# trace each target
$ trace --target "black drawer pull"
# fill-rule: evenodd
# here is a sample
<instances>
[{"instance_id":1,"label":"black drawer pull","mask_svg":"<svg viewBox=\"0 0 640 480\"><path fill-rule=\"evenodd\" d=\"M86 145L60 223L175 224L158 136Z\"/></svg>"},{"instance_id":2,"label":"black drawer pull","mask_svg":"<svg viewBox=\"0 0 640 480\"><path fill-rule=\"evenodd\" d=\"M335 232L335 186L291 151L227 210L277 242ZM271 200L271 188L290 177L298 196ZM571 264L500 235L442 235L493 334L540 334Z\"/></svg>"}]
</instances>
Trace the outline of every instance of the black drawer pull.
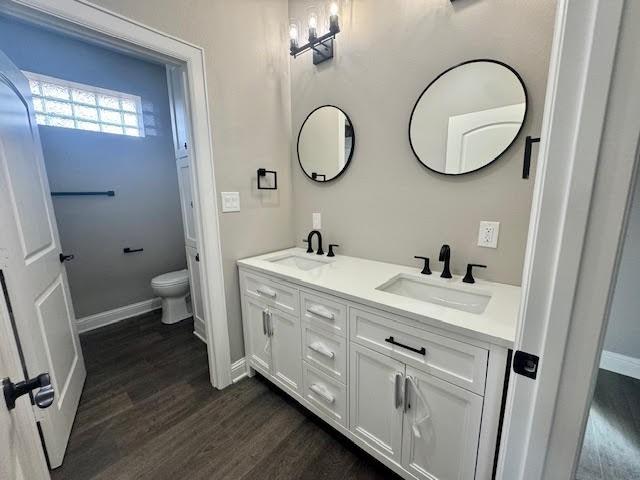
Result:
<instances>
[{"instance_id":1,"label":"black drawer pull","mask_svg":"<svg viewBox=\"0 0 640 480\"><path fill-rule=\"evenodd\" d=\"M134 249L127 247L123 249L123 253L127 254L128 253L132 253L141 252L145 249L141 248L138 248Z\"/></svg>"},{"instance_id":2,"label":"black drawer pull","mask_svg":"<svg viewBox=\"0 0 640 480\"><path fill-rule=\"evenodd\" d=\"M426 351L425 347L423 347L419 349L411 347L395 341L393 336L389 336L391 337L385 339L385 341L392 344L409 350L422 355L426 355Z\"/></svg>"}]
</instances>

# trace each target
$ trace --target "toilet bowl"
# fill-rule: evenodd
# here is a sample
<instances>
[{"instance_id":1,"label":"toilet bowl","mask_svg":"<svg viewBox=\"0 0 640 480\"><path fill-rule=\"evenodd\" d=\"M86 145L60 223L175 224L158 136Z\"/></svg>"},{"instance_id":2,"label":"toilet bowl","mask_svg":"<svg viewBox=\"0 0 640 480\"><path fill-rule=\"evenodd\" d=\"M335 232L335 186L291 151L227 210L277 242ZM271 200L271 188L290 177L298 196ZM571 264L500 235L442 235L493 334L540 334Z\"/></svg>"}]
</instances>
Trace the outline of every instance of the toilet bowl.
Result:
<instances>
[{"instance_id":1,"label":"toilet bowl","mask_svg":"<svg viewBox=\"0 0 640 480\"><path fill-rule=\"evenodd\" d=\"M189 302L187 302L187 295L189 292L189 277L187 268L182 270L170 272L154 277L151 282L151 286L154 294L162 299L162 316L161 321L165 324L173 324L192 316Z\"/></svg>"}]
</instances>

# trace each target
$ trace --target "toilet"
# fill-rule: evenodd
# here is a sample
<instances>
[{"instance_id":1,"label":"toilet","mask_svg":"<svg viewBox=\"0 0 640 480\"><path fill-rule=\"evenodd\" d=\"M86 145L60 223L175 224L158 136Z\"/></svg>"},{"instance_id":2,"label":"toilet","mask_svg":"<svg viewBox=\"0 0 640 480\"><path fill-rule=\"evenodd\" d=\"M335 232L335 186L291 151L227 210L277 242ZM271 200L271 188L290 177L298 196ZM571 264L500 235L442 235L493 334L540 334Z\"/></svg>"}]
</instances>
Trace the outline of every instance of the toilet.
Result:
<instances>
[{"instance_id":1,"label":"toilet","mask_svg":"<svg viewBox=\"0 0 640 480\"><path fill-rule=\"evenodd\" d=\"M189 302L187 300L187 296L189 292L189 277L187 268L182 270L170 272L154 277L151 282L151 286L154 294L162 299L162 316L161 321L165 324L173 324L192 316Z\"/></svg>"}]
</instances>

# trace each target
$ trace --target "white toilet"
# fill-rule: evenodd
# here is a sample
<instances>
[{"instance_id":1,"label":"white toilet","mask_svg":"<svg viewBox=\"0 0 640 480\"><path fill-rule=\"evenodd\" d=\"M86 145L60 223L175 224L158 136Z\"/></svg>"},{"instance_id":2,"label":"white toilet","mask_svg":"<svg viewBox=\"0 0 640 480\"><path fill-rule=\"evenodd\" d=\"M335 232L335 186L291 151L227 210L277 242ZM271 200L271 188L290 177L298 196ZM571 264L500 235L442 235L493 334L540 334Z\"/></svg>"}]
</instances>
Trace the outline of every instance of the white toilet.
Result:
<instances>
[{"instance_id":1,"label":"white toilet","mask_svg":"<svg viewBox=\"0 0 640 480\"><path fill-rule=\"evenodd\" d=\"M182 270L170 272L154 277L151 282L152 289L156 296L162 298L162 316L161 321L165 324L173 324L192 316L189 302L187 300L187 296L189 292L189 277L187 268Z\"/></svg>"}]
</instances>

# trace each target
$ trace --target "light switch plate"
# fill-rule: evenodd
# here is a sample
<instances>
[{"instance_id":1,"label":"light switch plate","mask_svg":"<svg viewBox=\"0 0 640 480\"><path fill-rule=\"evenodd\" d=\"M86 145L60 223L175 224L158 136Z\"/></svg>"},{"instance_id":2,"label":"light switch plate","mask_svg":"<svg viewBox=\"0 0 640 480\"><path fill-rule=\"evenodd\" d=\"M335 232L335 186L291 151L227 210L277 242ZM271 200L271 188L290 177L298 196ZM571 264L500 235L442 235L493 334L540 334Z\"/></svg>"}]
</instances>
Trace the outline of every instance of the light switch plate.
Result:
<instances>
[{"instance_id":1,"label":"light switch plate","mask_svg":"<svg viewBox=\"0 0 640 480\"><path fill-rule=\"evenodd\" d=\"M313 213L312 216L312 222L313 228L314 230L318 230L322 228L321 225L321 213Z\"/></svg>"},{"instance_id":2,"label":"light switch plate","mask_svg":"<svg viewBox=\"0 0 640 480\"><path fill-rule=\"evenodd\" d=\"M221 192L222 204L222 213L231 212L236 212L240 211L240 199L239 192Z\"/></svg>"},{"instance_id":3,"label":"light switch plate","mask_svg":"<svg viewBox=\"0 0 640 480\"><path fill-rule=\"evenodd\" d=\"M478 236L478 246L489 248L497 248L497 244L498 240L500 222L485 221L481 221L480 224Z\"/></svg>"}]
</instances>

